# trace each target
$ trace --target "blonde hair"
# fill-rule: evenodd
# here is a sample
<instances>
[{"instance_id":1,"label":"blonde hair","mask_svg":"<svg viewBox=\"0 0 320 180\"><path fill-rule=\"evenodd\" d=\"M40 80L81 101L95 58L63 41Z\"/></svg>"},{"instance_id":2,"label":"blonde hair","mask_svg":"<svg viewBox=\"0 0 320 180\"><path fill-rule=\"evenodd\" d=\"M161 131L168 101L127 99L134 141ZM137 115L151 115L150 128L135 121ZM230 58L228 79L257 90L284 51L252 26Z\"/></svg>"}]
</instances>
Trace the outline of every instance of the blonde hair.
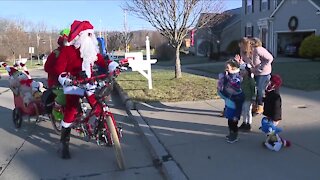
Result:
<instances>
[{"instance_id":1,"label":"blonde hair","mask_svg":"<svg viewBox=\"0 0 320 180\"><path fill-rule=\"evenodd\" d=\"M252 46L255 47L262 47L262 43L260 39L256 37L252 38Z\"/></svg>"},{"instance_id":2,"label":"blonde hair","mask_svg":"<svg viewBox=\"0 0 320 180\"><path fill-rule=\"evenodd\" d=\"M252 53L252 41L251 39L247 37L242 37L244 38L241 38L239 42L240 50L241 54L242 54L248 57L251 57Z\"/></svg>"}]
</instances>

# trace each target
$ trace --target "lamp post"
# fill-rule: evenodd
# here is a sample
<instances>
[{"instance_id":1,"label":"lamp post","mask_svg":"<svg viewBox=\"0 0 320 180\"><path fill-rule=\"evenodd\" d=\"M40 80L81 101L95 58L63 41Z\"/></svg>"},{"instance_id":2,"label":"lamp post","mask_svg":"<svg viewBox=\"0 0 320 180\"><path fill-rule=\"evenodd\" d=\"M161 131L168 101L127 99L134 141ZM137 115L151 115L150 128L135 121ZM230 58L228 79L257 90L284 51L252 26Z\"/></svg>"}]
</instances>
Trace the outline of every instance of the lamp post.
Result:
<instances>
[{"instance_id":1,"label":"lamp post","mask_svg":"<svg viewBox=\"0 0 320 180\"><path fill-rule=\"evenodd\" d=\"M217 56L219 57L217 57L219 61L220 57L220 40L218 40L220 39L216 40L217 45L217 49L218 53L217 51L218 55Z\"/></svg>"}]
</instances>

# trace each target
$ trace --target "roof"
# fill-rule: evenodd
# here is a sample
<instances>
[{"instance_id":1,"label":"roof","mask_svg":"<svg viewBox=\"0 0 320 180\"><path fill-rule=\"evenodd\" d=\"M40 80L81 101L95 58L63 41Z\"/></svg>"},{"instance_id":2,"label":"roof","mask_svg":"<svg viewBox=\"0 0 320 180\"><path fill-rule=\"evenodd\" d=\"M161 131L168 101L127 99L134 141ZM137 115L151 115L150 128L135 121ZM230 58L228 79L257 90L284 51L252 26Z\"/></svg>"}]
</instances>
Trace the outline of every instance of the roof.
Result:
<instances>
[{"instance_id":1,"label":"roof","mask_svg":"<svg viewBox=\"0 0 320 180\"><path fill-rule=\"evenodd\" d=\"M319 11L320 9L320 0L309 0L311 4L313 4Z\"/></svg>"},{"instance_id":2,"label":"roof","mask_svg":"<svg viewBox=\"0 0 320 180\"><path fill-rule=\"evenodd\" d=\"M320 11L320 0L308 0L310 3ZM282 0L278 7L274 10L270 16L271 17L273 17L275 14L280 8L284 3L286 0Z\"/></svg>"},{"instance_id":3,"label":"roof","mask_svg":"<svg viewBox=\"0 0 320 180\"><path fill-rule=\"evenodd\" d=\"M201 14L198 20L196 27L201 28L207 27L211 27L212 26L220 21L221 20L218 20L223 18L222 14L216 13L201 13ZM209 21L211 22L208 22Z\"/></svg>"},{"instance_id":4,"label":"roof","mask_svg":"<svg viewBox=\"0 0 320 180\"><path fill-rule=\"evenodd\" d=\"M230 25L235 23L241 20L241 8L235 8L237 9L232 9L224 12L225 15L226 13L226 18L218 24L212 27L212 30L216 32L220 32L224 29Z\"/></svg>"}]
</instances>

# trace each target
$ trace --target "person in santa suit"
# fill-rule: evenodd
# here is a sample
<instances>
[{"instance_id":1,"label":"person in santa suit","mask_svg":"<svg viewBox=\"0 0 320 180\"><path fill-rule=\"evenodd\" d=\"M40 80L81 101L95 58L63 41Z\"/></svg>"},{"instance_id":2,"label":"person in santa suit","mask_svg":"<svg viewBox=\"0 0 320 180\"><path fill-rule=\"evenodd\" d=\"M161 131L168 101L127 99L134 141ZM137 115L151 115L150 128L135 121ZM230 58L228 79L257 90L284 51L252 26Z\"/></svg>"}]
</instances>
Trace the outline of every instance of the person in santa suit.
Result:
<instances>
[{"instance_id":1,"label":"person in santa suit","mask_svg":"<svg viewBox=\"0 0 320 180\"><path fill-rule=\"evenodd\" d=\"M54 66L57 59L63 47L67 46L68 44L68 36L70 32L70 29L68 28L61 30L60 34L57 41L59 47L51 52L47 58L47 60L44 66L44 70L48 73L48 87L51 88L60 85L58 81L58 78L59 74L55 74L52 67Z\"/></svg>"},{"instance_id":2,"label":"person in santa suit","mask_svg":"<svg viewBox=\"0 0 320 180\"><path fill-rule=\"evenodd\" d=\"M92 91L83 92L85 91L75 86L70 86L71 82L70 76L76 79L82 79L83 72L87 77L92 77L92 66L95 64L99 66L104 68L113 67L116 62L112 62L110 61L106 62L103 57L99 52L98 43L92 26L89 21L81 21L75 20L71 26L70 33L68 37L68 43L71 45L62 48L54 66L52 66L52 71L59 76L58 80L63 87L64 91L64 94L66 94L66 106L64 112L64 117L61 123L62 127L60 141L62 146L61 151L61 157L64 159L70 159L69 146L71 128L70 127L75 119L77 113L77 109L79 105L79 98L86 92L86 97L91 107L93 107L97 102ZM99 106L96 110L95 115L99 117L100 109ZM109 72L111 71L109 68Z\"/></svg>"}]
</instances>

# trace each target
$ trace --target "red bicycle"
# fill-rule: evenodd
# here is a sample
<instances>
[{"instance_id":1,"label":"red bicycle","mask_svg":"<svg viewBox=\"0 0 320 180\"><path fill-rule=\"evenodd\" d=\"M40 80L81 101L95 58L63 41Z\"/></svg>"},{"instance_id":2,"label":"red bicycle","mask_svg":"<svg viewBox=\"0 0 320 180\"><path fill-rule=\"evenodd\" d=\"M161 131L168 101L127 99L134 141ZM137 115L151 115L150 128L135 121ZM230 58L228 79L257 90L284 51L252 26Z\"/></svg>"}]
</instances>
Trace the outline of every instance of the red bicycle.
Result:
<instances>
[{"instance_id":1,"label":"red bicycle","mask_svg":"<svg viewBox=\"0 0 320 180\"><path fill-rule=\"evenodd\" d=\"M101 146L113 146L115 151L116 158L118 166L121 170L125 168L124 158L119 139L122 138L122 128L119 126L117 124L114 117L107 104L107 98L111 93L113 88L113 84L116 76L115 72L111 74L104 74L78 80L73 80L71 85L77 86L81 88L85 88L85 85L89 83L96 85L95 95L97 102L88 113L85 105L81 97L80 100L80 104L78 113L76 119L71 127L76 130L79 134L83 134L86 141L88 141L92 138L95 138L97 144ZM51 115L50 117L53 127L58 134L61 130L61 119L55 119L55 116ZM89 122L90 118L95 116L94 111L95 113L96 108L101 108L100 115L95 121L94 128Z\"/></svg>"}]
</instances>

